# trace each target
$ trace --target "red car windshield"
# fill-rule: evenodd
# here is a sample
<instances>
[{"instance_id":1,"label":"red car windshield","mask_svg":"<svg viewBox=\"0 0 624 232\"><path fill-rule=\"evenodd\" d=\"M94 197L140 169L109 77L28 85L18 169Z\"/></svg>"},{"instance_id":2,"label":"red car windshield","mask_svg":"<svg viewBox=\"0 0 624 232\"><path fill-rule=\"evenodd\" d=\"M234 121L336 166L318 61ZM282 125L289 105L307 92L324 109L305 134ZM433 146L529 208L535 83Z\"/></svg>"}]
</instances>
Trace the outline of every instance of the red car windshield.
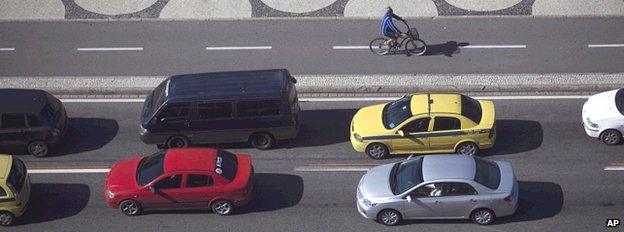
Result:
<instances>
[{"instance_id":1,"label":"red car windshield","mask_svg":"<svg viewBox=\"0 0 624 232\"><path fill-rule=\"evenodd\" d=\"M165 153L162 151L156 153L149 156L143 158L140 162L137 171L137 183L142 186L144 186L149 183L156 178L164 173L164 157Z\"/></svg>"}]
</instances>

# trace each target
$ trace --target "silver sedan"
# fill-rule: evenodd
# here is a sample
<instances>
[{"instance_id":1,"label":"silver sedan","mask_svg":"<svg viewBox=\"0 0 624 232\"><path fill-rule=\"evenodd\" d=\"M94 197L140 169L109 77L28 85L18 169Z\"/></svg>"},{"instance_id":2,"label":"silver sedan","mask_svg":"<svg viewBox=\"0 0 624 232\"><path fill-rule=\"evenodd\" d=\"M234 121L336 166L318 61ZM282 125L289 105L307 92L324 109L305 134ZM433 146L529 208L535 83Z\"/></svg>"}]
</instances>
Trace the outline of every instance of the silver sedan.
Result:
<instances>
[{"instance_id":1,"label":"silver sedan","mask_svg":"<svg viewBox=\"0 0 624 232\"><path fill-rule=\"evenodd\" d=\"M511 215L516 211L518 204L519 187L510 162L490 161L476 157L457 155L428 155L399 162L378 166L371 169L360 180L357 190L357 209L365 218L374 219L386 225L395 225L406 219L470 219L478 224L484 225L492 223L496 217Z\"/></svg>"}]
</instances>

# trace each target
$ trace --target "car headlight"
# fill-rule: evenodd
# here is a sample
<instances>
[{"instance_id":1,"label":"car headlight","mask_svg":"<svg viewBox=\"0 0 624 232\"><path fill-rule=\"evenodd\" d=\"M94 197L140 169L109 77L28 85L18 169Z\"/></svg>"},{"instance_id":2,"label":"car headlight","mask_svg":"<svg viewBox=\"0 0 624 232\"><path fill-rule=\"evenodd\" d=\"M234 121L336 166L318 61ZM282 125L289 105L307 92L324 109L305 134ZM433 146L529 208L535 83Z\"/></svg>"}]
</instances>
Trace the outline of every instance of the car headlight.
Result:
<instances>
[{"instance_id":1,"label":"car headlight","mask_svg":"<svg viewBox=\"0 0 624 232\"><path fill-rule=\"evenodd\" d=\"M113 198L115 197L115 192L114 194L111 190L107 190L107 196L112 199Z\"/></svg>"},{"instance_id":2,"label":"car headlight","mask_svg":"<svg viewBox=\"0 0 624 232\"><path fill-rule=\"evenodd\" d=\"M589 117L588 118L587 116L586 121L588 125L589 126L593 128L598 128L599 126L598 124L591 121Z\"/></svg>"},{"instance_id":3,"label":"car headlight","mask_svg":"<svg viewBox=\"0 0 624 232\"><path fill-rule=\"evenodd\" d=\"M365 206L369 207L373 207L377 205L376 203L373 203L366 199L362 199L361 201Z\"/></svg>"},{"instance_id":4,"label":"car headlight","mask_svg":"<svg viewBox=\"0 0 624 232\"><path fill-rule=\"evenodd\" d=\"M363 139L359 134L355 133L354 136L355 140L359 142L362 142L363 140Z\"/></svg>"}]
</instances>

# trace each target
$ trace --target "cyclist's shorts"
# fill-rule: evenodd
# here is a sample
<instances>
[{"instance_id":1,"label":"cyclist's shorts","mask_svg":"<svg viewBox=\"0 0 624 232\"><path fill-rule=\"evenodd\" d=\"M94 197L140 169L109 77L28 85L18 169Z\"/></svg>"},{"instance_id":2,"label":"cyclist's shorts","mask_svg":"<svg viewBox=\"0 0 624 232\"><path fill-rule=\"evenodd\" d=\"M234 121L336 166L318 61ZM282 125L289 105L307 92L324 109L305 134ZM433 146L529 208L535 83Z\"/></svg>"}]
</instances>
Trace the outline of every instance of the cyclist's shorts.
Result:
<instances>
[{"instance_id":1,"label":"cyclist's shorts","mask_svg":"<svg viewBox=\"0 0 624 232\"><path fill-rule=\"evenodd\" d=\"M400 34L400 32L395 30L392 29L394 28L388 27L383 30L383 36L390 37L398 37Z\"/></svg>"}]
</instances>

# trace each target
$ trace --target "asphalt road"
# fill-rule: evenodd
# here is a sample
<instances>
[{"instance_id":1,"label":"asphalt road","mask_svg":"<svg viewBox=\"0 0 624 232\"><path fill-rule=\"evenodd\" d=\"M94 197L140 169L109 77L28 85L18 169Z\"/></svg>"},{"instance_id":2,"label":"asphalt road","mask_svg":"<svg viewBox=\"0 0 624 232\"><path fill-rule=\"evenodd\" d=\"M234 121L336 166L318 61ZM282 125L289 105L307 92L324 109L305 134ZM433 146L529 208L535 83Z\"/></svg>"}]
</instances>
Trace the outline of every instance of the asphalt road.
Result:
<instances>
[{"instance_id":1,"label":"asphalt road","mask_svg":"<svg viewBox=\"0 0 624 232\"><path fill-rule=\"evenodd\" d=\"M333 46L365 46L379 34L378 20L289 19L226 21L102 21L48 22L0 22L0 76L97 76L160 75L246 69L287 68L296 74L418 74L519 73L623 72L624 44L621 34L624 29L624 18L595 18L447 18L412 20L412 27L417 27L422 39L428 43L430 52L425 57L408 57L404 55L376 56L366 49L335 50ZM492 48L491 45L511 45L517 48ZM474 46L471 48L457 48L460 44ZM612 47L588 47L607 44ZM94 48L108 51L85 51ZM207 47L226 50L206 50Z\"/></svg>"},{"instance_id":2,"label":"asphalt road","mask_svg":"<svg viewBox=\"0 0 624 232\"><path fill-rule=\"evenodd\" d=\"M608 164L622 161L622 146L607 146L585 135L580 123L582 99L562 100L496 100L498 133L497 145L485 154L488 159L511 161L520 182L520 208L514 216L500 219L497 224L483 227L462 220L440 221L411 221L396 227L386 227L361 217L355 209L355 187L363 172L300 172L293 169L312 164L382 164L405 158L399 157L381 161L374 161L352 150L347 139L347 130L352 115L356 109L374 102L302 102L302 131L295 141L283 143L275 150L259 151L242 144L217 146L252 154L257 174L253 203L232 216L222 217L206 211L192 212L161 212L132 217L123 216L118 210L109 208L104 204L102 185L106 174L32 174L33 194L31 205L26 214L11 231L146 231L537 231L611 231L604 228L607 218L621 218L624 211L621 182L624 171L603 171ZM52 167L77 168L107 167L117 160L156 151L155 146L141 144L137 136L140 103L66 103L71 125L67 143L57 150L52 157L39 159L25 155L20 156L30 169Z\"/></svg>"}]
</instances>

